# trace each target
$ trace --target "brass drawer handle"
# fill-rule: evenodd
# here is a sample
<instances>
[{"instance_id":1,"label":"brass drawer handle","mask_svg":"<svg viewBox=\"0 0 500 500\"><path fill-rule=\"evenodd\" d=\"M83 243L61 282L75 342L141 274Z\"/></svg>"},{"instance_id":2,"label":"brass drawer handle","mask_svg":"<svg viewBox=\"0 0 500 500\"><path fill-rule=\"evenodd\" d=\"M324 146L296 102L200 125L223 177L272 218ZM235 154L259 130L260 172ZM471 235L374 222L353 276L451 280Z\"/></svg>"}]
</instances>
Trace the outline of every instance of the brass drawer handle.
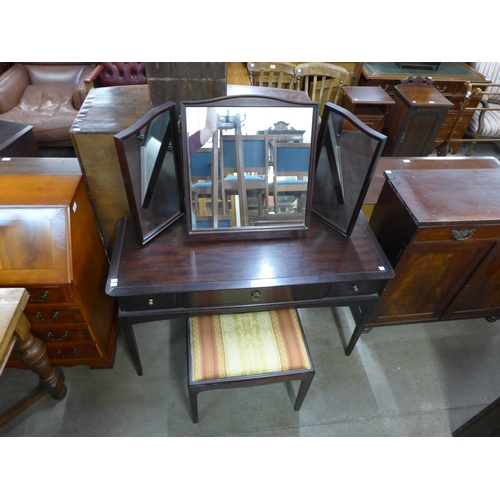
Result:
<instances>
[{"instance_id":1,"label":"brass drawer handle","mask_svg":"<svg viewBox=\"0 0 500 500\"><path fill-rule=\"evenodd\" d=\"M61 357L65 358L74 357L78 350L77 348L73 348L69 354L64 354L62 350L60 349L59 349L55 352Z\"/></svg>"},{"instance_id":2,"label":"brass drawer handle","mask_svg":"<svg viewBox=\"0 0 500 500\"><path fill-rule=\"evenodd\" d=\"M64 331L61 337L55 337L53 333L52 332L48 332L47 335L47 337L54 341L66 340L68 338L69 334L69 332L68 331Z\"/></svg>"},{"instance_id":3,"label":"brass drawer handle","mask_svg":"<svg viewBox=\"0 0 500 500\"><path fill-rule=\"evenodd\" d=\"M58 311L54 311L51 317L52 318L47 319L43 318L43 317L42 313L38 312L35 313L35 316L43 322L54 322L59 315L59 313Z\"/></svg>"},{"instance_id":4,"label":"brass drawer handle","mask_svg":"<svg viewBox=\"0 0 500 500\"><path fill-rule=\"evenodd\" d=\"M470 229L472 230L452 230L452 236L457 240L466 240L473 236L473 235L476 230L474 229Z\"/></svg>"},{"instance_id":5,"label":"brass drawer handle","mask_svg":"<svg viewBox=\"0 0 500 500\"><path fill-rule=\"evenodd\" d=\"M41 295L41 299L33 299L31 295L32 294L29 294L29 298L30 302L35 302L39 303L41 302L45 302L48 297L51 294L47 291L43 291Z\"/></svg>"}]
</instances>

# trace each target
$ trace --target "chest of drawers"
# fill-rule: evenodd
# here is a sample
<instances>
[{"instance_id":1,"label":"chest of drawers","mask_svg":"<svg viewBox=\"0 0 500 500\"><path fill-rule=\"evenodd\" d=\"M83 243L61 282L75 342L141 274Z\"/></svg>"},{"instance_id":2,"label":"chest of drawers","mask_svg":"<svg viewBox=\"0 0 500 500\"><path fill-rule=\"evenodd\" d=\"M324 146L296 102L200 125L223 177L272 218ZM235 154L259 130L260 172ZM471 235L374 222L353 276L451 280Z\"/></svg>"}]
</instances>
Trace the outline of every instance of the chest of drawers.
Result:
<instances>
[{"instance_id":1,"label":"chest of drawers","mask_svg":"<svg viewBox=\"0 0 500 500\"><path fill-rule=\"evenodd\" d=\"M500 316L500 199L498 195L500 188L500 171L496 169L475 169L451 170L415 170L387 172L385 183L369 222L395 271L395 278L387 284L369 322L371 326L480 317L495 319Z\"/></svg>"},{"instance_id":2,"label":"chest of drawers","mask_svg":"<svg viewBox=\"0 0 500 500\"><path fill-rule=\"evenodd\" d=\"M46 344L49 357L53 365L72 366L78 364L87 364L94 368L104 368L113 366L117 324L117 302L105 294L104 288L109 266L77 158L13 158L0 164L0 287L25 287L30 295L24 312L31 325L31 333ZM12 358L7 366L19 366L18 362Z\"/></svg>"}]
</instances>

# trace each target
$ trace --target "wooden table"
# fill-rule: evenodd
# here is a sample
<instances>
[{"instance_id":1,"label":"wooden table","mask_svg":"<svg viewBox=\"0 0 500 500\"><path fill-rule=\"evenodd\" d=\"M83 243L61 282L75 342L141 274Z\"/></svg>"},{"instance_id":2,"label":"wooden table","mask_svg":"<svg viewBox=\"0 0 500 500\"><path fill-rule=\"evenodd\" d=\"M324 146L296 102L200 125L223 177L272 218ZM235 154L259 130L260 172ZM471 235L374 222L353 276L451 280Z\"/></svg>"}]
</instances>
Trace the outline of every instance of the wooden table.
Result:
<instances>
[{"instance_id":1,"label":"wooden table","mask_svg":"<svg viewBox=\"0 0 500 500\"><path fill-rule=\"evenodd\" d=\"M30 324L23 312L29 298L27 290L23 288L0 288L0 376L13 348L17 351L18 358L21 363L39 376L40 386L25 399L9 410L0 415L0 426L4 425L17 415L36 401L47 391L55 399L62 399L66 396L67 388L64 382L64 375L55 369L51 364L47 354L45 344L30 333Z\"/></svg>"},{"instance_id":2,"label":"wooden table","mask_svg":"<svg viewBox=\"0 0 500 500\"><path fill-rule=\"evenodd\" d=\"M120 219L106 288L106 292L119 301L119 322L138 374L142 375L142 367L133 329L134 324L171 318L205 314L228 313L291 307L349 306L356 321L356 326L346 348L346 355L351 353L387 281L394 276L393 271L375 239L364 217L361 213L350 239L344 238L313 219L310 228L291 237L268 236L264 239L221 241L188 235L185 219L180 221L142 248L139 244L130 218Z\"/></svg>"},{"instance_id":3,"label":"wooden table","mask_svg":"<svg viewBox=\"0 0 500 500\"><path fill-rule=\"evenodd\" d=\"M14 122L0 121L0 157L36 157L40 156L40 152L32 130L34 127L30 125L26 125Z\"/></svg>"}]
</instances>

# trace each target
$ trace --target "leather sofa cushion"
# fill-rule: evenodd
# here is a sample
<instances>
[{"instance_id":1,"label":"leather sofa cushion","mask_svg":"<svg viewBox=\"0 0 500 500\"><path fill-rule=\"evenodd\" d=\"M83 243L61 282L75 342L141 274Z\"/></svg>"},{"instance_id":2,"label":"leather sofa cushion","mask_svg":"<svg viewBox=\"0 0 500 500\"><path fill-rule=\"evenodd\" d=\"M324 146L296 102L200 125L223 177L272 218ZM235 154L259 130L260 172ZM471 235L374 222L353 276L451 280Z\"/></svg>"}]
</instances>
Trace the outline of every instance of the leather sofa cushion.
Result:
<instances>
[{"instance_id":1,"label":"leather sofa cushion","mask_svg":"<svg viewBox=\"0 0 500 500\"><path fill-rule=\"evenodd\" d=\"M73 107L72 98L76 85L68 84L58 85L31 85L27 87L18 105L8 112L0 115L0 120L29 124L34 126L33 132L37 142L44 142L61 141L71 139L70 129L77 115L77 110Z\"/></svg>"},{"instance_id":2,"label":"leather sofa cushion","mask_svg":"<svg viewBox=\"0 0 500 500\"><path fill-rule=\"evenodd\" d=\"M85 65L60 65L38 64L25 64L32 85L57 84L66 84L70 83L76 85L81 81L85 70L89 66Z\"/></svg>"}]
</instances>

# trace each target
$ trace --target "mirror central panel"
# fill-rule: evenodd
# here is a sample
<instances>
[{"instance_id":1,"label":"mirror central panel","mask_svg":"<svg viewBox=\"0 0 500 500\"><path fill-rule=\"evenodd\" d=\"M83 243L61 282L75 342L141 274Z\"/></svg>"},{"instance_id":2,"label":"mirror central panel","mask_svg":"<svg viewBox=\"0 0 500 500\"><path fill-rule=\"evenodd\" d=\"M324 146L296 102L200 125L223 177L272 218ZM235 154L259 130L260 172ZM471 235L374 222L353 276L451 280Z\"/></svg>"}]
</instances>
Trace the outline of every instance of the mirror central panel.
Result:
<instances>
[{"instance_id":1,"label":"mirror central panel","mask_svg":"<svg viewBox=\"0 0 500 500\"><path fill-rule=\"evenodd\" d=\"M303 229L307 227L309 217L312 185L311 178L315 154L317 107L316 103L298 103L275 99L242 96L182 104L182 121L185 181L185 196L190 212L189 220L191 233L258 231L267 231L277 229Z\"/></svg>"}]
</instances>

